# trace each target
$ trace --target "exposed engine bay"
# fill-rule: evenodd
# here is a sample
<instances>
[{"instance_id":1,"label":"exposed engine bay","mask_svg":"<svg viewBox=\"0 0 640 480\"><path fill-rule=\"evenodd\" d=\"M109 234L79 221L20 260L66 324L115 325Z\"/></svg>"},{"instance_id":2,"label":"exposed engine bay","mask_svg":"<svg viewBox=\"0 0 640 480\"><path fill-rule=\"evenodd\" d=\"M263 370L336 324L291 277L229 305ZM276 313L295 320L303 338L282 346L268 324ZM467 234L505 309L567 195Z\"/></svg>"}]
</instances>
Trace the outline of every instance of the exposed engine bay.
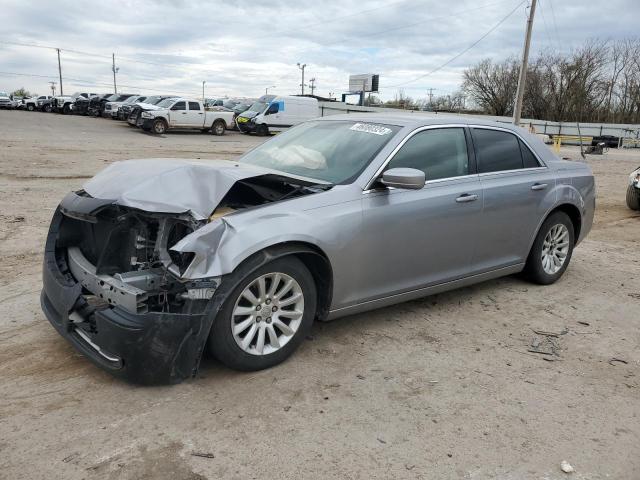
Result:
<instances>
[{"instance_id":1,"label":"exposed engine bay","mask_svg":"<svg viewBox=\"0 0 640 480\"><path fill-rule=\"evenodd\" d=\"M329 187L271 174L236 181L206 219L197 219L191 212L177 213L148 212L111 202L94 199L84 190L70 194L63 201L60 208L64 216L56 244L58 254L66 255L66 263L71 274L82 286L90 301L102 308L118 306L137 314L150 312L183 313L186 302L211 299L217 286L217 279L188 280L181 277L194 259L194 253L174 251L171 247L206 224L241 210L325 190ZM99 203L95 209L77 208L83 199Z\"/></svg>"}]
</instances>

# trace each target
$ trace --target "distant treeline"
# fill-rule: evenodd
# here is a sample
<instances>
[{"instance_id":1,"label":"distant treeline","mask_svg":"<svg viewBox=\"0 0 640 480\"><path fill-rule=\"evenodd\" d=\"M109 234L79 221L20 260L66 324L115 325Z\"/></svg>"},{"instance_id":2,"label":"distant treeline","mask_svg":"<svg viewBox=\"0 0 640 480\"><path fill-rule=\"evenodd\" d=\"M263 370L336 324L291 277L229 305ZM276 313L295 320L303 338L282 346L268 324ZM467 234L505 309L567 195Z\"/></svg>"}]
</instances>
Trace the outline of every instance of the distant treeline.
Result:
<instances>
[{"instance_id":1,"label":"distant treeline","mask_svg":"<svg viewBox=\"0 0 640 480\"><path fill-rule=\"evenodd\" d=\"M522 117L554 121L568 121L626 123L640 123L640 38L631 38L615 41L591 40L582 47L567 53L555 53L546 51L531 59L528 67ZM485 113L493 115L508 116L512 115L520 67L520 59L510 58L498 63L485 59L464 71L463 94Z\"/></svg>"}]
</instances>

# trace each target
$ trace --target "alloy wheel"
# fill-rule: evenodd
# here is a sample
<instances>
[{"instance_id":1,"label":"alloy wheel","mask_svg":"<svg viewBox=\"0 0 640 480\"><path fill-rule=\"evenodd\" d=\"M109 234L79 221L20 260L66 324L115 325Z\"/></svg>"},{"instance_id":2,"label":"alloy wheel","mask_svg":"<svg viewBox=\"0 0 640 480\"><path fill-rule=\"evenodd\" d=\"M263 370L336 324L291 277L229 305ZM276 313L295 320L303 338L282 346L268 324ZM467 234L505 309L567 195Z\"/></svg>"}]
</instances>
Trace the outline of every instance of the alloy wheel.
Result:
<instances>
[{"instance_id":1,"label":"alloy wheel","mask_svg":"<svg viewBox=\"0 0 640 480\"><path fill-rule=\"evenodd\" d=\"M548 232L545 237L542 248L541 260L543 269L547 274L554 275L561 269L565 262L569 251L569 246L570 236L567 227L563 224L555 224Z\"/></svg>"},{"instance_id":2,"label":"alloy wheel","mask_svg":"<svg viewBox=\"0 0 640 480\"><path fill-rule=\"evenodd\" d=\"M259 277L250 283L242 292L236 301L231 318L231 327L233 336L237 344L244 352L254 355L267 355L280 349L292 339L301 325L304 312L304 295L300 284L292 277L284 273L269 273Z\"/></svg>"}]
</instances>

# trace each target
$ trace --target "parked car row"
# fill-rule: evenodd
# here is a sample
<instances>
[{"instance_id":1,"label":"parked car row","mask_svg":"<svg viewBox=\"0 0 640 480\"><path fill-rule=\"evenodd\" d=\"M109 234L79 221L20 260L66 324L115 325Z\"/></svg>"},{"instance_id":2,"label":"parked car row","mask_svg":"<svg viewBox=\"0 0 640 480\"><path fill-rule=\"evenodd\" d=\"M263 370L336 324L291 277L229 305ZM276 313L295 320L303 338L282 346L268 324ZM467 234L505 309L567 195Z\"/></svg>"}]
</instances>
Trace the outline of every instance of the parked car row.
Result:
<instances>
[{"instance_id":1,"label":"parked car row","mask_svg":"<svg viewBox=\"0 0 640 480\"><path fill-rule=\"evenodd\" d=\"M100 94L89 92L77 92L69 96L41 96L23 99L0 92L0 107L9 108L21 108L31 111L39 111L104 117L128 122L128 124L156 134L161 134L174 129L197 129L205 132L209 131L216 135L223 135L227 129L236 129L244 133L254 133L262 136L281 131L305 121L320 116L317 98L297 96L287 96L265 95L256 100L244 98L232 99L207 99L204 103L197 99L168 95L144 95L132 93Z\"/></svg>"}]
</instances>

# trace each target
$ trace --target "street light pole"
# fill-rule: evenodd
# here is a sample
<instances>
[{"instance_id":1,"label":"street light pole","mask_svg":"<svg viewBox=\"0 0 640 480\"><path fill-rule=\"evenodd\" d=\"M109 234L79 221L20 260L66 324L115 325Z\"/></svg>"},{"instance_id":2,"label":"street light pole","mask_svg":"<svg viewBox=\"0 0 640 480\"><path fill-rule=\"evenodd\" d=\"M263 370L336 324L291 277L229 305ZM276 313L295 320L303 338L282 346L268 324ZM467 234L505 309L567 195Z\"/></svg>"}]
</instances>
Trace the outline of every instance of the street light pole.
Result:
<instances>
[{"instance_id":1,"label":"street light pole","mask_svg":"<svg viewBox=\"0 0 640 480\"><path fill-rule=\"evenodd\" d=\"M302 78L301 85L301 95L304 95L304 71L307 65L308 64L303 64L297 63L298 68L301 70L301 80Z\"/></svg>"},{"instance_id":2,"label":"street light pole","mask_svg":"<svg viewBox=\"0 0 640 480\"><path fill-rule=\"evenodd\" d=\"M59 80L60 90L60 94L63 95L63 87L61 69L60 50L61 49L57 48L57 54L59 73Z\"/></svg>"},{"instance_id":3,"label":"street light pole","mask_svg":"<svg viewBox=\"0 0 640 480\"><path fill-rule=\"evenodd\" d=\"M522 61L518 83L514 113L513 122L516 126L520 124L523 100L526 78L526 73L527 69L533 21L536 7L536 0L532 0L531 7L527 23L525 42Z\"/></svg>"},{"instance_id":4,"label":"street light pole","mask_svg":"<svg viewBox=\"0 0 640 480\"><path fill-rule=\"evenodd\" d=\"M202 98L203 106L205 103L205 85L206 81L202 81Z\"/></svg>"},{"instance_id":5,"label":"street light pole","mask_svg":"<svg viewBox=\"0 0 640 480\"><path fill-rule=\"evenodd\" d=\"M274 85L270 86L265 88L265 95L268 95L268 89L271 88L276 88L276 86Z\"/></svg>"},{"instance_id":6,"label":"street light pole","mask_svg":"<svg viewBox=\"0 0 640 480\"><path fill-rule=\"evenodd\" d=\"M112 66L114 85L114 94L117 94L117 87L116 78L116 74L119 70L120 69L116 67L115 62L115 53L112 53Z\"/></svg>"}]
</instances>

